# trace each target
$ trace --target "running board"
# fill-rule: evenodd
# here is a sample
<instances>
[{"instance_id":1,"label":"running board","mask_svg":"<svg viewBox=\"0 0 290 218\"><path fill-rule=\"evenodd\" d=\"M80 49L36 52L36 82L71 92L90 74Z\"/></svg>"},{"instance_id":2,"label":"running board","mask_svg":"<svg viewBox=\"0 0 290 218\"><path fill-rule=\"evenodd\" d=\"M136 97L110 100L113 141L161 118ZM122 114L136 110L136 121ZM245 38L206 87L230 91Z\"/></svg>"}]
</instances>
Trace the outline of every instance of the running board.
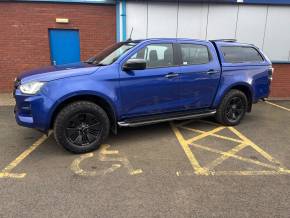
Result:
<instances>
[{"instance_id":1,"label":"running board","mask_svg":"<svg viewBox=\"0 0 290 218\"><path fill-rule=\"evenodd\" d=\"M153 124L157 123L170 121L177 120L183 120L196 118L200 118L210 116L215 114L216 112L216 110L212 110L214 111L204 112L206 113L193 114L189 115L189 114L182 116L166 118L151 120L146 120L138 122L131 121L133 122L128 121L124 121L118 122L118 125L122 127L133 127L146 125Z\"/></svg>"}]
</instances>

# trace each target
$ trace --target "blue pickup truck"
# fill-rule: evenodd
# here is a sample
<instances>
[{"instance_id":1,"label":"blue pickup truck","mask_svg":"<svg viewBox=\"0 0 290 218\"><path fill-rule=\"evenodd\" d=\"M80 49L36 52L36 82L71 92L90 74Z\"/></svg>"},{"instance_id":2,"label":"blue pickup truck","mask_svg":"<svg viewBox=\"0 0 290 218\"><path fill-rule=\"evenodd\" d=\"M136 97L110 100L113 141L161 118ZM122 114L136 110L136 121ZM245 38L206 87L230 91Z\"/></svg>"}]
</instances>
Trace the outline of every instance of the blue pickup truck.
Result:
<instances>
[{"instance_id":1,"label":"blue pickup truck","mask_svg":"<svg viewBox=\"0 0 290 218\"><path fill-rule=\"evenodd\" d=\"M208 116L215 116L217 121L224 125L238 125L246 113L250 112L253 104L269 95L273 71L272 64L262 51L253 45L237 43L233 40L211 40L173 39L159 39L129 40L115 44L85 62L43 68L24 73L15 79L14 95L16 99L15 116L18 124L27 127L35 128L44 132L53 129L55 138L58 143L68 150L75 153L83 153L97 149L111 131L116 134L118 127L131 127L173 120L197 118Z\"/></svg>"}]
</instances>

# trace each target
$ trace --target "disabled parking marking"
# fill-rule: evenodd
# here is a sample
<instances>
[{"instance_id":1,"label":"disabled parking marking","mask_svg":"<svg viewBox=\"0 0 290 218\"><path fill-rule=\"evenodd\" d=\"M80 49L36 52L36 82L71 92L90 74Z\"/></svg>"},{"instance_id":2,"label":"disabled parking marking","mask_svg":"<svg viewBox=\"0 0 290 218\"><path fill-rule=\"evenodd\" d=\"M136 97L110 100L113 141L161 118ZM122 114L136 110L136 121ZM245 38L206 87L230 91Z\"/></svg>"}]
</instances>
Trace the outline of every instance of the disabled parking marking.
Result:
<instances>
[{"instance_id":1,"label":"disabled parking marking","mask_svg":"<svg viewBox=\"0 0 290 218\"><path fill-rule=\"evenodd\" d=\"M290 112L290 109L280 105L267 101L265 101L265 103L272 105L279 108L287 111Z\"/></svg>"},{"instance_id":2,"label":"disabled parking marking","mask_svg":"<svg viewBox=\"0 0 290 218\"><path fill-rule=\"evenodd\" d=\"M273 175L290 174L290 170L285 167L277 160L249 139L236 129L233 127L229 127L217 126L217 124L207 121L200 120L199 122L202 122L213 125L215 128L209 131L204 131L185 126L195 121L191 120L176 124L172 122L170 125L192 166L194 172L185 172L183 173L179 171L177 172L177 176L184 175L228 175ZM244 171L216 171L215 168L229 158L233 158L244 162L253 164L264 167L269 168L269 170L251 171L248 170ZM207 137L214 137L223 139L238 143L238 145L231 149L227 151L222 151L202 145L198 144L197 141ZM202 167L199 162L190 148L191 146L200 149L222 155L213 161L209 163ZM250 147L270 162L271 163L264 163L260 161L237 155L237 153L248 147ZM199 135L186 140L179 129L184 129L189 130L195 133L199 133ZM236 135L239 139L221 135L216 133L226 128Z\"/></svg>"},{"instance_id":3,"label":"disabled parking marking","mask_svg":"<svg viewBox=\"0 0 290 218\"><path fill-rule=\"evenodd\" d=\"M110 168L99 171L87 171L83 170L80 166L81 162L86 159L91 158L94 156L94 153L90 153L82 155L79 158L75 159L71 165L71 169L75 174L83 176L90 176L105 175L108 173L110 173L121 167L121 165L119 164L113 164Z\"/></svg>"},{"instance_id":4,"label":"disabled parking marking","mask_svg":"<svg viewBox=\"0 0 290 218\"><path fill-rule=\"evenodd\" d=\"M123 166L123 167L127 168L129 176L130 175L135 175L143 173L142 169L134 169L127 157L123 155L120 155L118 150L109 150L107 149L111 146L109 145L102 145L100 149L97 154L97 157L99 161L106 162L120 162L117 164L112 164L112 166L106 169L104 169L96 171L87 171L81 168L80 165L84 160L94 157L95 153L90 153L82 155L74 160L71 165L71 169L75 174L83 176L103 176L109 173L111 173L120 168ZM115 155L118 155L117 158ZM112 157L113 154L114 156Z\"/></svg>"},{"instance_id":5,"label":"disabled parking marking","mask_svg":"<svg viewBox=\"0 0 290 218\"><path fill-rule=\"evenodd\" d=\"M23 178L28 174L24 173L11 173L12 170L16 167L40 145L50 136L51 132L47 135L44 135L42 136L36 141L27 149L23 152L14 160L10 163L2 170L0 172L0 178L8 178L21 179Z\"/></svg>"}]
</instances>

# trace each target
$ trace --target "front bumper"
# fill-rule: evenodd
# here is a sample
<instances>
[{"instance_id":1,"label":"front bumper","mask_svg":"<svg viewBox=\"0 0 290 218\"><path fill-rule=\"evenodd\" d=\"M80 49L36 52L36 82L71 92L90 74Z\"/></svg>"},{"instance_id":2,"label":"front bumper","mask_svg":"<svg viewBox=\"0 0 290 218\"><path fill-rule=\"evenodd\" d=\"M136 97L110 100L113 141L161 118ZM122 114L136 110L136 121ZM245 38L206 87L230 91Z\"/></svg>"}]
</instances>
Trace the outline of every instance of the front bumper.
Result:
<instances>
[{"instance_id":1,"label":"front bumper","mask_svg":"<svg viewBox=\"0 0 290 218\"><path fill-rule=\"evenodd\" d=\"M14 90L14 95L16 103L14 110L16 122L20 125L25 127L34 128L44 132L48 131L50 127L51 116L50 109L52 108L53 104L52 100L51 100L46 96L45 96L41 93L34 95L26 95L21 93L19 89Z\"/></svg>"}]
</instances>

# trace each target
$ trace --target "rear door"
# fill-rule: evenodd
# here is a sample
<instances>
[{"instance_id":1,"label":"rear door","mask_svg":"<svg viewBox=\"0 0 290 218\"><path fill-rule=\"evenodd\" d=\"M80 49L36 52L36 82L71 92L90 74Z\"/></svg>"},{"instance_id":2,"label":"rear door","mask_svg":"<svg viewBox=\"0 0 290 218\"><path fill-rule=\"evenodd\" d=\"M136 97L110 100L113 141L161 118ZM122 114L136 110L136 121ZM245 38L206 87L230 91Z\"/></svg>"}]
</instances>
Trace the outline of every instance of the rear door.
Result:
<instances>
[{"instance_id":1,"label":"rear door","mask_svg":"<svg viewBox=\"0 0 290 218\"><path fill-rule=\"evenodd\" d=\"M180 42L179 47L181 63L180 70L180 80L181 88L180 96L184 109L199 109L206 108L210 107L212 103L218 87L221 73L221 69L216 52L214 47L211 43L207 42Z\"/></svg>"}]
</instances>

